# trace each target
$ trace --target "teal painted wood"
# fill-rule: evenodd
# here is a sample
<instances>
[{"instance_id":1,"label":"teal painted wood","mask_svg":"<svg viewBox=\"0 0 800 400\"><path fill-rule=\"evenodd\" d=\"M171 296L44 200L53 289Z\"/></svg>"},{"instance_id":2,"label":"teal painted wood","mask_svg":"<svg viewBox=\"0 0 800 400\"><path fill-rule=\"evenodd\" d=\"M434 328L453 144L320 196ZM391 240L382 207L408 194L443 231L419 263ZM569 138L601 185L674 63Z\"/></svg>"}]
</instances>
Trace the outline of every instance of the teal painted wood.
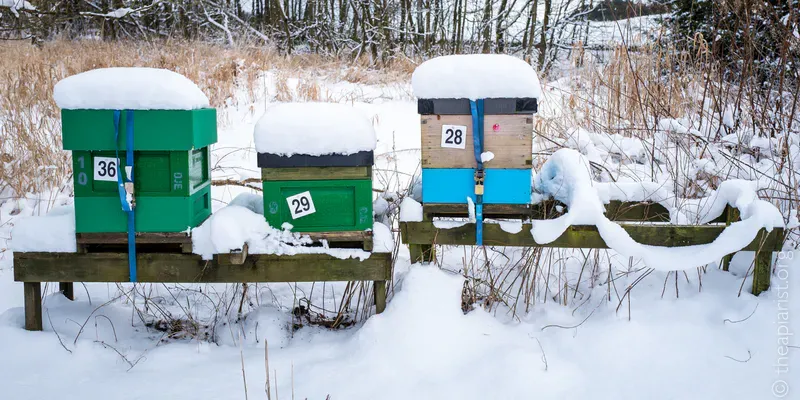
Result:
<instances>
[{"instance_id":1,"label":"teal painted wood","mask_svg":"<svg viewBox=\"0 0 800 400\"><path fill-rule=\"evenodd\" d=\"M423 189L422 193L423 203L453 203L462 204L467 203L467 196L475 202L474 185L474 169L422 169L422 181ZM485 169L485 190L483 200L483 204L528 204L531 200L531 181L532 169Z\"/></svg>"}]
</instances>

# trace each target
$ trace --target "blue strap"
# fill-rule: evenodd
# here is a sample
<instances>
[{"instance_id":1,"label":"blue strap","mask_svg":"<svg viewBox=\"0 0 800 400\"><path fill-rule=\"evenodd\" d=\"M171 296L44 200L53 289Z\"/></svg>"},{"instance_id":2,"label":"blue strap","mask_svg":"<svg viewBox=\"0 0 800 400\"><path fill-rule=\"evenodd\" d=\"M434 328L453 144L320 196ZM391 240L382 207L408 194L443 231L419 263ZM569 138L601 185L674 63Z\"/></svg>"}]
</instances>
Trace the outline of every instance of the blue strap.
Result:
<instances>
[{"instance_id":1,"label":"blue strap","mask_svg":"<svg viewBox=\"0 0 800 400\"><path fill-rule=\"evenodd\" d=\"M127 215L128 250L129 262L129 274L131 282L137 282L137 276L136 249L135 240L135 213L132 196L129 200L128 194L125 188L125 182L133 184L133 137L134 139L133 124L134 116L132 110L126 110L126 168L120 168L119 161L119 130L121 111L115 109L114 114L115 142L116 146L115 150L117 161L117 179L119 196L122 209Z\"/></svg>"},{"instance_id":2,"label":"blue strap","mask_svg":"<svg viewBox=\"0 0 800 400\"><path fill-rule=\"evenodd\" d=\"M484 168L481 156L483 152L484 134L484 99L479 99L475 101L470 99L470 109L472 117L473 129L473 141L474 153L477 165L477 171L482 177ZM476 221L476 245L483 245L483 195L476 193L475 213Z\"/></svg>"}]
</instances>

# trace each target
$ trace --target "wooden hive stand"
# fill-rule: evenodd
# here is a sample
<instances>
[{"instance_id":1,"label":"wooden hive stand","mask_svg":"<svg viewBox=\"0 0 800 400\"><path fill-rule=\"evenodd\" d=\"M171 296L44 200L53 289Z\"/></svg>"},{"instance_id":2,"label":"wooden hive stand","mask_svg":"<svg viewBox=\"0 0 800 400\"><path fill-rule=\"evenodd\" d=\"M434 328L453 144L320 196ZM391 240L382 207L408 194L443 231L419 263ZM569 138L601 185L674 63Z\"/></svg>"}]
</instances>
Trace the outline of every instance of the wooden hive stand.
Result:
<instances>
[{"instance_id":1,"label":"wooden hive stand","mask_svg":"<svg viewBox=\"0 0 800 400\"><path fill-rule=\"evenodd\" d=\"M713 242L729 224L739 220L739 211L729 206L720 217L704 225L670 225L669 211L659 204L648 202L629 202L613 201L606 205L606 216L611 220L619 223L632 239L641 244L657 246L674 247L707 244ZM571 226L558 239L546 244L536 243L531 234L532 225L530 220L555 219L566 211L566 206L556 201L546 201L538 204L528 205L486 205L484 212L486 218L523 220L523 227L519 233L510 233L503 230L499 224L485 223L483 229L484 245L498 246L609 249L595 226ZM412 262L431 262L436 256L436 245L476 245L476 228L474 222L453 228L436 228L434 218L443 217L468 218L467 206L454 204L423 204L423 221L417 222L404 221L400 223L402 241L409 246ZM769 232L762 229L754 240L740 251L756 251L754 266L752 293L758 295L769 288L773 256L773 252L781 251L785 234L784 228L776 228ZM733 253L721 259L722 269L727 271Z\"/></svg>"},{"instance_id":2,"label":"wooden hive stand","mask_svg":"<svg viewBox=\"0 0 800 400\"><path fill-rule=\"evenodd\" d=\"M215 255L210 261L192 253L191 238L184 233L136 233L138 282L147 283L215 283L272 282L353 281L374 281L374 301L378 314L385 309L387 290L386 282L391 279L392 258L390 253L373 253L366 259L340 259L327 254L306 254L286 255L248 254L247 246L228 254ZM42 311L41 282L59 282L59 289L67 298L74 299L73 282L129 282L129 272L126 234L110 233L106 234L77 234L78 253L18 252L14 254L14 280L24 283L25 328L29 330L43 330ZM365 232L355 233L323 233L312 235L315 240L327 240L331 245L363 248L372 246L371 235Z\"/></svg>"}]
</instances>

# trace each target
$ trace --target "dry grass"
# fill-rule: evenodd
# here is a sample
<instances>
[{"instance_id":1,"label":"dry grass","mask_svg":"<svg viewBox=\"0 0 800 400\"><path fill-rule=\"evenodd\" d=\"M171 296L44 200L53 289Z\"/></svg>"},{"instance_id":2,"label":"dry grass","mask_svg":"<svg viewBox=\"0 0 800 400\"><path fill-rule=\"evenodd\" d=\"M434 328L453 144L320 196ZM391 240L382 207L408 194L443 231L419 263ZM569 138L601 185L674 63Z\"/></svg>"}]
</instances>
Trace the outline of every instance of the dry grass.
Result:
<instances>
[{"instance_id":1,"label":"dry grass","mask_svg":"<svg viewBox=\"0 0 800 400\"><path fill-rule=\"evenodd\" d=\"M360 71L358 75L349 76L353 82L379 84L407 78L414 65L411 61L398 62L379 72L369 69L359 61L353 62L310 54L285 57L266 47L248 47L226 48L206 43L174 41L154 44L122 42L81 41L57 41L46 43L39 47L17 42L0 42L0 162L0 193L5 192L6 197L23 195L65 185L70 175L70 156L61 150L60 113L52 98L52 87L60 80L68 76L96 68L127 66L165 68L182 74L197 84L209 98L212 106L219 108L233 102L254 100L263 88L263 71L277 71L275 101L331 101L330 96L320 88L316 77L323 75L336 78L349 68ZM298 85L292 89L287 83L288 77L299 77ZM240 98L243 92L248 98Z\"/></svg>"}]
</instances>

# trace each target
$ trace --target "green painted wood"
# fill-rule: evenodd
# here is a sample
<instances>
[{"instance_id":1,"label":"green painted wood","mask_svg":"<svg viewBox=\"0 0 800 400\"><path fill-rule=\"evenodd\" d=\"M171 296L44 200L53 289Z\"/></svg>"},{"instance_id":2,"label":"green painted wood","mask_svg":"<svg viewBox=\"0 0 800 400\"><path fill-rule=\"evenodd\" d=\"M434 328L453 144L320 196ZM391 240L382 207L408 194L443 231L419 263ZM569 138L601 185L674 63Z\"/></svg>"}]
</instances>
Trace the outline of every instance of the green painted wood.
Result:
<instances>
[{"instance_id":1,"label":"green painted wood","mask_svg":"<svg viewBox=\"0 0 800 400\"><path fill-rule=\"evenodd\" d=\"M514 234L503 231L499 224L484 224L484 245L536 247L575 248L591 248L604 249L608 247L594 226L573 226L567 229L561 237L548 244L537 244L530 233L531 224L527 222L519 233ZM724 230L725 226L713 225L678 225L620 224L633 240L643 244L658 246L676 247L711 243ZM475 245L475 224L471 223L453 229L437 229L430 220L421 222L401 222L404 244ZM752 251L763 249L780 250L782 245L783 229L777 228L767 234L764 230L751 244L741 250ZM761 245L763 236L763 248Z\"/></svg>"},{"instance_id":2,"label":"green painted wood","mask_svg":"<svg viewBox=\"0 0 800 400\"><path fill-rule=\"evenodd\" d=\"M374 300L376 308L376 313L380 314L384 311L386 306L387 292L387 282L382 280L383 281L373 281L373 288Z\"/></svg>"},{"instance_id":3,"label":"green painted wood","mask_svg":"<svg viewBox=\"0 0 800 400\"><path fill-rule=\"evenodd\" d=\"M211 108L192 110L134 110L134 150L150 151L175 150L188 150L205 147L217 141L216 109ZM61 110L63 146L64 150L84 150L89 151L112 150L116 148L113 118L113 110ZM120 126L120 150L126 150L126 115L123 111Z\"/></svg>"},{"instance_id":4,"label":"green painted wood","mask_svg":"<svg viewBox=\"0 0 800 400\"><path fill-rule=\"evenodd\" d=\"M362 179L360 180L321 180L263 181L263 191L265 218L271 226L280 228L282 224L287 222L293 225L293 231L301 232L361 231L371 229L373 225L372 204L372 179ZM310 192L316 213L311 214L294 219L291 216L290 207L287 198L306 191Z\"/></svg>"},{"instance_id":5,"label":"green painted wood","mask_svg":"<svg viewBox=\"0 0 800 400\"><path fill-rule=\"evenodd\" d=\"M233 264L227 255L220 255L206 262L194 254L168 253L140 253L137 258L138 282L193 283L287 282L338 281L383 281L391 279L391 253L374 253L363 261L356 259L341 259L325 254L302 254L286 256L250 254L242 265ZM126 253L15 253L14 280L24 282L124 282L128 281L128 262Z\"/></svg>"},{"instance_id":6,"label":"green painted wood","mask_svg":"<svg viewBox=\"0 0 800 400\"><path fill-rule=\"evenodd\" d=\"M38 282L25 282L24 286L25 329L31 331L42 331L43 329L42 307L41 290L41 284Z\"/></svg>"},{"instance_id":7,"label":"green painted wood","mask_svg":"<svg viewBox=\"0 0 800 400\"><path fill-rule=\"evenodd\" d=\"M137 196L170 196L174 197L189 196L210 185L210 168L208 158L208 147L187 151L139 151L134 153L134 176L135 192ZM73 179L75 196L84 197L118 197L117 181L94 180L94 157L116 157L116 153L112 151L73 151ZM126 164L126 157L124 151L118 155L122 165Z\"/></svg>"},{"instance_id":8,"label":"green painted wood","mask_svg":"<svg viewBox=\"0 0 800 400\"><path fill-rule=\"evenodd\" d=\"M197 227L211 215L210 185L206 185L190 196L179 197L157 196L136 196L135 223L137 232L183 232L189 227ZM99 197L84 197L76 196L74 200L77 233L104 233L127 232L127 215L122 210L118 195Z\"/></svg>"},{"instance_id":9,"label":"green painted wood","mask_svg":"<svg viewBox=\"0 0 800 400\"><path fill-rule=\"evenodd\" d=\"M302 180L328 180L371 179L372 175L371 167L365 166L359 167L313 167L279 168L262 168L262 181L279 181Z\"/></svg>"}]
</instances>

